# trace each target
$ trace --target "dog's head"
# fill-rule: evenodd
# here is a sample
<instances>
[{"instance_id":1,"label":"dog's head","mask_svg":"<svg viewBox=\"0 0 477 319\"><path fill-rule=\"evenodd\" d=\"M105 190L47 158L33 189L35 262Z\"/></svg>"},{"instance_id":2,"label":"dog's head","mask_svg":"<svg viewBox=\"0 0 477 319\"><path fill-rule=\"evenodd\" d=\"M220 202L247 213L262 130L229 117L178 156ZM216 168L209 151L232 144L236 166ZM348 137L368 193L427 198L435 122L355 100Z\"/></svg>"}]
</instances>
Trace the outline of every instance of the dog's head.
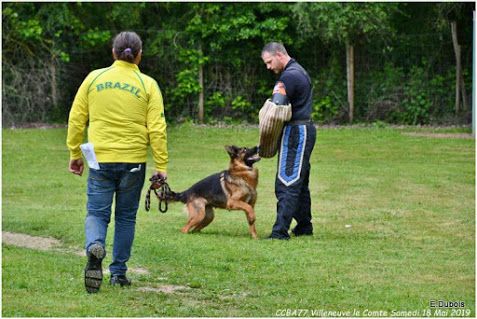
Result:
<instances>
[{"instance_id":1,"label":"dog's head","mask_svg":"<svg viewBox=\"0 0 477 319\"><path fill-rule=\"evenodd\" d=\"M256 146L252 148L240 147L238 147L233 145L231 146L225 146L225 148L229 155L232 161L233 160L237 160L244 163L247 166L251 168L255 162L257 162L261 159L259 155L258 154L258 147Z\"/></svg>"}]
</instances>

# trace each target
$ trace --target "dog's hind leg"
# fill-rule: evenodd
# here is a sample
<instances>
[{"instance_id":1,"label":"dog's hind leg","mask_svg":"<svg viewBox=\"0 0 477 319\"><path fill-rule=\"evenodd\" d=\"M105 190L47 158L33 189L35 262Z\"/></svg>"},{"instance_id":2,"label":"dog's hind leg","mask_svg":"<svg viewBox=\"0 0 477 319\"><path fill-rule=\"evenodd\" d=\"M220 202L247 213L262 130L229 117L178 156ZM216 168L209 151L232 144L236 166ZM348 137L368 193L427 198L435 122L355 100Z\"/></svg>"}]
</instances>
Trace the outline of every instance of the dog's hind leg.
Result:
<instances>
[{"instance_id":1,"label":"dog's hind leg","mask_svg":"<svg viewBox=\"0 0 477 319\"><path fill-rule=\"evenodd\" d=\"M187 224L182 228L181 232L186 233L191 231L195 231L205 218L206 216L206 204L205 199L195 199L187 203L187 207L189 218Z\"/></svg>"},{"instance_id":2,"label":"dog's hind leg","mask_svg":"<svg viewBox=\"0 0 477 319\"><path fill-rule=\"evenodd\" d=\"M213 207L208 205L205 208L205 217L200 224L195 227L194 231L199 231L207 226L212 222L214 218L214 214Z\"/></svg>"}]
</instances>

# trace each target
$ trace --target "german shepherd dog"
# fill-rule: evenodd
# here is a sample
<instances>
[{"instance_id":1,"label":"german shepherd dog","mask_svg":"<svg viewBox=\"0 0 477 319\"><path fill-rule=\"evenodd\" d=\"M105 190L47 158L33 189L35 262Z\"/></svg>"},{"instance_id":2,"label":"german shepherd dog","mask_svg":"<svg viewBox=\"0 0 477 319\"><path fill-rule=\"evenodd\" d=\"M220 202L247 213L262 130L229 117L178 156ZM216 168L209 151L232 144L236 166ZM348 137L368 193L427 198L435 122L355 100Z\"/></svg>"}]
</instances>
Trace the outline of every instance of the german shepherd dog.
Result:
<instances>
[{"instance_id":1,"label":"german shepherd dog","mask_svg":"<svg viewBox=\"0 0 477 319\"><path fill-rule=\"evenodd\" d=\"M198 182L185 191L178 193L171 192L169 200L178 201L185 203L188 211L188 222L181 230L183 233L198 232L212 222L214 218L214 213L213 208L221 208L231 210L242 210L245 212L249 226L249 230L252 238L257 239L257 234L255 224L256 217L254 207L257 197L256 189L258 182L258 169L253 167L254 163L260 160L258 153L258 147L249 148L233 146L224 146L230 157L229 169L209 176Z\"/></svg>"}]
</instances>

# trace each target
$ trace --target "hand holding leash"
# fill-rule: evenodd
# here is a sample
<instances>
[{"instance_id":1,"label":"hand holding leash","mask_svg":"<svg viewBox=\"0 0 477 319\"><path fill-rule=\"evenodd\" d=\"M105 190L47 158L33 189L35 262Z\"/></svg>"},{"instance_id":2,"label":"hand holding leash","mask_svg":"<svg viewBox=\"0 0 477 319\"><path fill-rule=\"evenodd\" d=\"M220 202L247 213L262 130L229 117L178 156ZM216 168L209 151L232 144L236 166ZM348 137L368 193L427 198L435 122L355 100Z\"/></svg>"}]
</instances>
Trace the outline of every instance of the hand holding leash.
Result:
<instances>
[{"instance_id":1,"label":"hand holding leash","mask_svg":"<svg viewBox=\"0 0 477 319\"><path fill-rule=\"evenodd\" d=\"M152 176L149 180L151 183L146 196L145 205L146 212L150 210L150 194L152 189L159 201L159 205L158 208L161 213L167 212L168 208L168 204L167 199L171 191L169 186L166 181L167 177L167 174L162 172L158 172Z\"/></svg>"},{"instance_id":2,"label":"hand holding leash","mask_svg":"<svg viewBox=\"0 0 477 319\"><path fill-rule=\"evenodd\" d=\"M153 189L158 189L164 184L167 179L167 173L162 172L158 172L156 171L149 180L151 183L151 187L155 188Z\"/></svg>"}]
</instances>

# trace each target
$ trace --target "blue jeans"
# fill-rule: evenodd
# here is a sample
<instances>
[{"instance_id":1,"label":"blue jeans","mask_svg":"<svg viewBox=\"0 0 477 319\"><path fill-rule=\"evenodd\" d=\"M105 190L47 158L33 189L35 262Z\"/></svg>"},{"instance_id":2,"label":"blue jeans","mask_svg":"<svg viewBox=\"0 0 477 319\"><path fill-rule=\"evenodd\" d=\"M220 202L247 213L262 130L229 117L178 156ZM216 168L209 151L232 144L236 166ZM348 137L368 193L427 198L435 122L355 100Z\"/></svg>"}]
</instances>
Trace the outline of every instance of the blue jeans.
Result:
<instances>
[{"instance_id":1,"label":"blue jeans","mask_svg":"<svg viewBox=\"0 0 477 319\"><path fill-rule=\"evenodd\" d=\"M109 268L112 275L124 275L127 270L126 262L130 259L132 243L134 239L135 229L136 215L138 208L145 177L146 163L100 163L100 170L89 169L87 192L88 197L87 206L87 214L85 222L85 228L86 242L85 247L87 252L91 244L98 243L104 247L107 233L107 229L111 218L111 210L114 194L115 196L115 228L112 261Z\"/></svg>"}]
</instances>

